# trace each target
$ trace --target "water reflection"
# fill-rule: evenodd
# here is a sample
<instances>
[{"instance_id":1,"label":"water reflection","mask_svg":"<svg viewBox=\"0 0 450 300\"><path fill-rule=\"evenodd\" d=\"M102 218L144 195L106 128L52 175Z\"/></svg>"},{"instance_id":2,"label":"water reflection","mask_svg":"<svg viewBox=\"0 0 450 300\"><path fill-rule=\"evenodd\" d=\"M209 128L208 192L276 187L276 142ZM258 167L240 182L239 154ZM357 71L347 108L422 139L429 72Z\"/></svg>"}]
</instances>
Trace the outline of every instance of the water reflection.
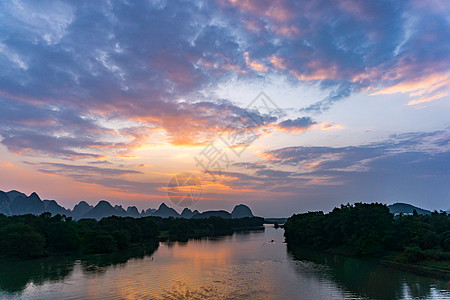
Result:
<instances>
[{"instance_id":1,"label":"water reflection","mask_svg":"<svg viewBox=\"0 0 450 300\"><path fill-rule=\"evenodd\" d=\"M108 254L88 255L81 256L77 261L80 265L82 270L86 273L96 273L100 274L105 272L110 266L120 267L121 265L123 268L130 259L142 259L147 256L151 255L155 252L159 245L148 245L129 249L124 251L113 253Z\"/></svg>"},{"instance_id":2,"label":"water reflection","mask_svg":"<svg viewBox=\"0 0 450 300\"><path fill-rule=\"evenodd\" d=\"M35 260L0 262L0 296L2 291L6 291L8 293L12 293L22 291L26 287L28 283L32 282L37 285L41 285L45 282L56 282L62 280L72 272L75 263L73 259L68 259L64 257L58 258L50 258Z\"/></svg>"},{"instance_id":3,"label":"water reflection","mask_svg":"<svg viewBox=\"0 0 450 300\"><path fill-rule=\"evenodd\" d=\"M429 299L436 295L440 291L450 291L450 284L444 280L439 280L404 272L381 265L373 261L363 260L318 252L304 249L289 249L291 255L296 261L296 271L302 274L306 274L310 273L311 276L330 279L335 282L344 289L352 292L362 297L381 299ZM314 262L313 267L305 262ZM441 297L445 297L444 293Z\"/></svg>"},{"instance_id":4,"label":"water reflection","mask_svg":"<svg viewBox=\"0 0 450 300\"><path fill-rule=\"evenodd\" d=\"M267 227L265 231L254 231L240 232L229 236L190 240L186 242L162 242L154 253L152 249L137 249L122 253L81 257L65 257L0 264L0 298L45 299L122 299L126 298L141 299L303 299L439 299L450 298L448 282L417 276L387 268L371 262L307 251L287 251L283 236L283 231Z\"/></svg>"},{"instance_id":5,"label":"water reflection","mask_svg":"<svg viewBox=\"0 0 450 300\"><path fill-rule=\"evenodd\" d=\"M146 255L150 255L157 249L157 245L138 247L117 253L98 255L68 256L57 256L39 259L3 261L0 264L0 296L12 295L24 290L28 285L41 286L45 284L55 284L62 281L70 275L73 275L75 265L79 265L82 271L86 274L100 274L105 273L108 267L124 265L131 259L143 259Z\"/></svg>"}]
</instances>

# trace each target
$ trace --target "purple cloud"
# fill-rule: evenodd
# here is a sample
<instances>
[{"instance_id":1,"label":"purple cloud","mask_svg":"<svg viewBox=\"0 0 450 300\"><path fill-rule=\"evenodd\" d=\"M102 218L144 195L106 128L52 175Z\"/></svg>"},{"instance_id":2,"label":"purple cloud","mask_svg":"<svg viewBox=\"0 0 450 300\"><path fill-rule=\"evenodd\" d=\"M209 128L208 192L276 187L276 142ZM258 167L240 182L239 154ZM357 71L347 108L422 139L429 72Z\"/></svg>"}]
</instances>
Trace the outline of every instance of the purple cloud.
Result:
<instances>
[{"instance_id":1,"label":"purple cloud","mask_svg":"<svg viewBox=\"0 0 450 300\"><path fill-rule=\"evenodd\" d=\"M309 117L299 117L293 120L291 119L288 119L277 124L278 127L283 130L290 131L300 130L301 131L309 128L317 123L314 121Z\"/></svg>"},{"instance_id":2,"label":"purple cloud","mask_svg":"<svg viewBox=\"0 0 450 300\"><path fill-rule=\"evenodd\" d=\"M85 159L91 166L93 158L102 162L109 156L122 155L135 148L162 138L154 132L164 131L167 142L178 145L203 144L230 125L238 129L257 129L264 126L301 132L316 124L306 113L319 113L327 110L337 102L355 93L383 94L406 93L411 97L410 106L440 99L447 95L450 82L450 49L449 6L443 1L353 1L289 1L285 0L197 1L78 2L80 1L2 1L0 6L0 139L10 152L68 159ZM408 173L418 158L418 174L430 164L440 170L438 162L445 158L447 141L442 139L430 140L434 133L426 136L396 137L387 142L351 147L294 147L267 151L266 157L270 167L264 168L261 163L242 165L253 173L236 184L259 186L257 179L273 180L272 190L282 190L288 182L294 191L296 180L305 183L334 184L348 180L359 183L357 176L365 173L366 187L388 163ZM245 82L256 80L268 81L280 76L294 85L311 85L327 92L323 99L308 99L311 105L302 108L300 102L295 108L299 115L289 120L243 108L225 99L214 96L214 91L228 81ZM47 172L55 172L87 182L91 180L107 185L107 180L95 176L81 177L84 170L53 165L40 170ZM140 185L118 178L115 185L130 189L145 189ZM274 168L298 167L294 172ZM428 144L435 152L426 151ZM333 180L338 174L342 180ZM96 169L84 169L89 173Z\"/></svg>"},{"instance_id":3,"label":"purple cloud","mask_svg":"<svg viewBox=\"0 0 450 300\"><path fill-rule=\"evenodd\" d=\"M237 189L273 192L291 195L283 197L284 201L295 200L297 207L317 207L318 201L324 202L320 209L330 207L330 201L335 204L360 201L374 201L386 203L402 202L415 203L424 207L445 209L450 191L450 185L448 173L450 158L450 136L448 130L429 133L418 132L391 136L390 139L372 144L346 147L291 147L268 151L264 156L264 160L257 163L241 163L233 166L240 169L226 174L235 179L226 181L225 184ZM265 165L265 168L255 168L259 165Z\"/></svg>"}]
</instances>

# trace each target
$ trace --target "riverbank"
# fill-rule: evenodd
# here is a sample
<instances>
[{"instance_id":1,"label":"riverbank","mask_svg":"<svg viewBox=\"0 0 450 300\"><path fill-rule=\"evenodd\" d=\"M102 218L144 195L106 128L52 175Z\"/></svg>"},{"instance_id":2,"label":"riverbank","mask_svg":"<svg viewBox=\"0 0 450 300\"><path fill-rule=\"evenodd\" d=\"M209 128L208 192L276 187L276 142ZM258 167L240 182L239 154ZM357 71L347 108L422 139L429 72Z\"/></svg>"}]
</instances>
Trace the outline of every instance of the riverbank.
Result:
<instances>
[{"instance_id":1,"label":"riverbank","mask_svg":"<svg viewBox=\"0 0 450 300\"><path fill-rule=\"evenodd\" d=\"M196 230L186 234L180 235L175 234L169 230L160 231L158 238L159 241L162 242L168 241L175 242L179 241L180 242L185 242L191 239L195 239L215 237L225 236L229 236L237 232L256 231L264 231L265 226L241 226L237 227L232 227L228 230L218 233L214 233L214 231L206 230Z\"/></svg>"},{"instance_id":2,"label":"riverbank","mask_svg":"<svg viewBox=\"0 0 450 300\"><path fill-rule=\"evenodd\" d=\"M307 248L360 258L377 260L381 264L389 265L420 274L444 278L450 278L450 216L444 212L439 213L435 212L428 215L421 215L417 214L393 216L385 205L378 203L356 203L352 205L343 205L339 208L334 208L330 213L316 212L310 212L291 216L285 224L285 235L286 241L291 248L296 247Z\"/></svg>"},{"instance_id":3,"label":"riverbank","mask_svg":"<svg viewBox=\"0 0 450 300\"><path fill-rule=\"evenodd\" d=\"M394 267L401 270L414 273L420 275L433 277L437 278L441 278L446 280L450 280L450 261L423 260L415 263L409 263L403 260L405 259L402 253L398 252L399 253L391 253L382 258L378 259L381 264Z\"/></svg>"},{"instance_id":4,"label":"riverbank","mask_svg":"<svg viewBox=\"0 0 450 300\"><path fill-rule=\"evenodd\" d=\"M298 258L302 258L302 254L308 254L312 252L319 253L326 255L337 255L362 260L374 262L378 264L399 270L423 276L447 280L450 280L450 261L444 261L424 260L417 263L407 263L401 252L392 252L380 257L360 256L353 253L350 249L342 247L338 248L322 249L316 249L287 244L288 250ZM309 256L307 259L311 259Z\"/></svg>"},{"instance_id":5,"label":"riverbank","mask_svg":"<svg viewBox=\"0 0 450 300\"><path fill-rule=\"evenodd\" d=\"M136 218L115 216L104 218L99 221L92 219L83 219L76 221L61 215L51 216L48 212L39 216L33 215L6 216L0 214L0 257L17 257L22 259L37 258L62 253L74 254L72 253L93 254L111 253L128 249L135 245L152 244L156 243L163 239L168 239L174 241L186 241L190 238L198 238L212 236L228 235L238 230L263 226L264 219L259 217L231 219L225 219L218 217L211 217L203 219L166 218L158 217L146 217Z\"/></svg>"},{"instance_id":6,"label":"riverbank","mask_svg":"<svg viewBox=\"0 0 450 300\"><path fill-rule=\"evenodd\" d=\"M183 299L187 298L206 299L309 299L313 300L330 299L393 299L397 300L418 299L447 299L450 292L450 287L446 281L394 270L376 263L340 256L327 255L313 250L308 260L296 260L287 252L282 230L266 225L264 231L237 232L232 236L196 239L190 239L186 242L160 242L157 251L136 251L136 255L127 251L116 253L84 256L52 257L6 263L0 263L0 299L93 299L102 298L115 299L134 298L157 299Z\"/></svg>"}]
</instances>

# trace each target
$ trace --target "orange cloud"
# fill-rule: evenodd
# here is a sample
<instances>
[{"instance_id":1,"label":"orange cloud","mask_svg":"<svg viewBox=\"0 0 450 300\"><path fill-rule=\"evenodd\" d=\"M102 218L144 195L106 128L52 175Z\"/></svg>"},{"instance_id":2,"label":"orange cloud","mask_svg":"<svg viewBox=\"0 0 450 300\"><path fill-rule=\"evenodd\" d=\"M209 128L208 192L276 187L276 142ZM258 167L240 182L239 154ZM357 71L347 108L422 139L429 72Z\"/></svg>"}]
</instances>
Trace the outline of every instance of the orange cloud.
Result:
<instances>
[{"instance_id":1,"label":"orange cloud","mask_svg":"<svg viewBox=\"0 0 450 300\"><path fill-rule=\"evenodd\" d=\"M220 2L222 6L230 4L235 7L244 12L256 14L257 15L266 17L274 21L281 22L285 22L291 20L294 16L293 12L289 9L284 1L277 0L267 1L239 0L221 0Z\"/></svg>"},{"instance_id":2,"label":"orange cloud","mask_svg":"<svg viewBox=\"0 0 450 300\"><path fill-rule=\"evenodd\" d=\"M262 31L264 27L264 25L261 21L253 19L254 20L248 20L244 21L245 26L248 30L258 32Z\"/></svg>"},{"instance_id":3,"label":"orange cloud","mask_svg":"<svg viewBox=\"0 0 450 300\"><path fill-rule=\"evenodd\" d=\"M344 127L340 125L335 125L323 122L321 123L316 125L313 127L318 127L322 130L337 130L344 129Z\"/></svg>"},{"instance_id":4,"label":"orange cloud","mask_svg":"<svg viewBox=\"0 0 450 300\"><path fill-rule=\"evenodd\" d=\"M271 127L274 128L276 131L281 132L282 132L294 134L299 134L303 133L312 128L313 127L306 127L302 128L290 127L288 128L279 126L276 124L275 124Z\"/></svg>"},{"instance_id":5,"label":"orange cloud","mask_svg":"<svg viewBox=\"0 0 450 300\"><path fill-rule=\"evenodd\" d=\"M419 97L412 100L407 105L415 105L420 103L429 102L442 98L448 95L448 90L450 86L450 74L440 73L436 73L411 80L405 80L401 82L379 90L372 93L369 95L377 95L401 93L408 93L410 97ZM393 76L394 79L401 78L404 76L408 68L403 69L401 67ZM390 75L386 75L383 77L387 77Z\"/></svg>"},{"instance_id":6,"label":"orange cloud","mask_svg":"<svg viewBox=\"0 0 450 300\"><path fill-rule=\"evenodd\" d=\"M273 129L278 132L282 132L294 134L301 134L307 131L308 130L314 129L327 130L339 130L345 128L343 127L344 126L331 124L324 122L320 123L311 123L311 125L302 127L294 127L296 126L286 127L281 126L278 124L272 124L270 127Z\"/></svg>"},{"instance_id":7,"label":"orange cloud","mask_svg":"<svg viewBox=\"0 0 450 300\"><path fill-rule=\"evenodd\" d=\"M274 30L276 35L281 35L286 37L293 38L298 36L301 34L301 30L297 27L293 25L290 25L286 26L274 26Z\"/></svg>"},{"instance_id":8,"label":"orange cloud","mask_svg":"<svg viewBox=\"0 0 450 300\"><path fill-rule=\"evenodd\" d=\"M421 103L430 102L444 97L448 95L448 92L442 92L440 93L434 94L425 96L408 102L408 105L415 105Z\"/></svg>"},{"instance_id":9,"label":"orange cloud","mask_svg":"<svg viewBox=\"0 0 450 300\"><path fill-rule=\"evenodd\" d=\"M244 55L247 66L251 67L254 70L260 72L266 72L269 70L265 66L255 61L250 60L248 52L245 52Z\"/></svg>"},{"instance_id":10,"label":"orange cloud","mask_svg":"<svg viewBox=\"0 0 450 300\"><path fill-rule=\"evenodd\" d=\"M440 87L450 85L450 75L444 74L431 74L431 75L421 78L399 83L377 91L371 94L372 95L388 94L401 93L412 93L413 96L420 95L424 93L428 90L434 90Z\"/></svg>"},{"instance_id":11,"label":"orange cloud","mask_svg":"<svg viewBox=\"0 0 450 300\"><path fill-rule=\"evenodd\" d=\"M209 61L207 59L201 58L198 60L197 65L201 66L205 68L212 69L219 71L230 71L241 74L246 74L247 72L246 70L242 69L242 67L236 64L233 64L229 58L217 52L214 56L218 58L219 58L219 60L215 62Z\"/></svg>"},{"instance_id":12,"label":"orange cloud","mask_svg":"<svg viewBox=\"0 0 450 300\"><path fill-rule=\"evenodd\" d=\"M280 1L275 1L276 4L272 6L266 11L265 15L270 18L277 21L281 22L285 22L293 18L294 14L287 8L282 6L282 2Z\"/></svg>"},{"instance_id":13,"label":"orange cloud","mask_svg":"<svg viewBox=\"0 0 450 300\"><path fill-rule=\"evenodd\" d=\"M310 81L326 79L338 79L338 71L337 66L323 66L321 61L312 61L307 64L311 71L310 70L308 74L304 74L298 71L288 67L286 62L284 58L278 57L274 55L268 57L273 66L278 69L287 71L300 81Z\"/></svg>"}]
</instances>

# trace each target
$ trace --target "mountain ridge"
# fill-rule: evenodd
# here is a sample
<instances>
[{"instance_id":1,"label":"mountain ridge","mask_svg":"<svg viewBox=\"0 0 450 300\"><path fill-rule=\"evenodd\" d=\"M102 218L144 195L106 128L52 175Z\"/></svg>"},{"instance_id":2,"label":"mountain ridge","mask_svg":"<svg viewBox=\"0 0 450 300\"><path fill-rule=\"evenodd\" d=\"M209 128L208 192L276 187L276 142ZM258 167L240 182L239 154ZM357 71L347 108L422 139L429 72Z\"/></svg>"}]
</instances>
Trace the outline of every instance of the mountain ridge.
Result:
<instances>
[{"instance_id":1,"label":"mountain ridge","mask_svg":"<svg viewBox=\"0 0 450 300\"><path fill-rule=\"evenodd\" d=\"M174 209L168 206L163 201L157 209L154 208L142 209L141 212L134 206L128 206L126 210L120 205L113 206L106 200L101 200L94 206L89 204L83 200L76 204L72 210L59 205L56 200L42 200L36 192L31 193L29 196L17 190L13 190L6 192L0 190L0 214L10 215L33 214L38 215L45 212L49 212L53 215L60 214L77 220L85 218L89 218L100 219L104 217L115 216L139 218L139 217L154 216L166 218L170 217L190 219L191 218L207 218L213 216L218 216L224 218L241 218L254 216L250 208L244 204L239 204L234 207L231 213L224 210L215 210L200 212L197 210L192 211L188 208L184 208L181 214ZM419 214L431 214L430 210L423 209L407 203L403 203L398 202L387 206L392 214L396 215L401 214L413 214L414 210ZM450 214L450 209L445 212Z\"/></svg>"},{"instance_id":2,"label":"mountain ridge","mask_svg":"<svg viewBox=\"0 0 450 300\"><path fill-rule=\"evenodd\" d=\"M399 202L387 206L392 214L396 215L401 213L404 214L413 214L414 210L419 214L431 214L431 211L417 207L413 205L405 203L401 203Z\"/></svg>"},{"instance_id":3,"label":"mountain ridge","mask_svg":"<svg viewBox=\"0 0 450 300\"><path fill-rule=\"evenodd\" d=\"M235 213L234 218L251 217L253 214L248 206L241 204L235 206L232 213L223 210L217 211L208 211L200 212L197 210L192 211L188 208L184 208L183 212L180 214L174 209L168 206L163 201L157 209L149 208L140 212L135 206L129 206L126 210L120 205L113 205L106 200L101 200L94 206L87 203L86 201L82 200L74 206L72 210L59 205L56 200L42 200L35 191L28 196L25 194L15 190L5 192L0 190L0 214L10 215L33 214L37 215L48 212L54 215L59 214L67 217L71 217L76 220L90 218L99 220L104 217L115 216L139 218L139 217L154 216L166 218L170 217L190 219L191 218L206 218L212 216L219 216L225 218L232 218L232 214ZM236 215L236 211L241 211L240 216Z\"/></svg>"}]
</instances>

